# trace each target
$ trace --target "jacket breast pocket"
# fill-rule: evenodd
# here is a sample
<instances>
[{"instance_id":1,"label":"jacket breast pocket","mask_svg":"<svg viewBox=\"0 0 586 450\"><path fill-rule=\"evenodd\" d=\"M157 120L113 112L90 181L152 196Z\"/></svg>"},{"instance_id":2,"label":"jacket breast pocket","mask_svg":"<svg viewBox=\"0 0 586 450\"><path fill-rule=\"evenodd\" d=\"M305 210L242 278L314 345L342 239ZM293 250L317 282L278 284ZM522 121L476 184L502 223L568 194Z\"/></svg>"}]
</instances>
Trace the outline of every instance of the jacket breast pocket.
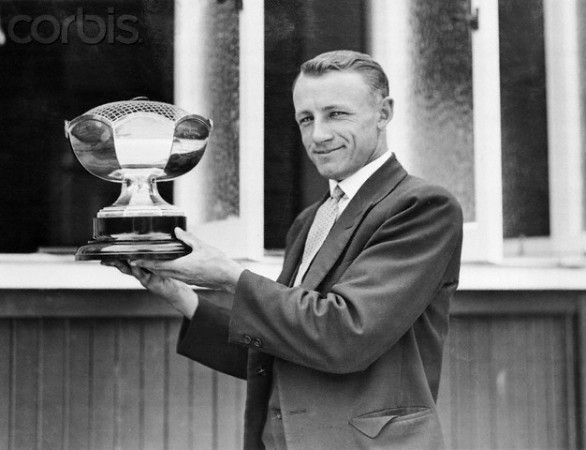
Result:
<instances>
[{"instance_id":1,"label":"jacket breast pocket","mask_svg":"<svg viewBox=\"0 0 586 450\"><path fill-rule=\"evenodd\" d=\"M431 450L441 449L445 448L438 416L432 408L415 406L380 410L368 413L353 418L348 421L359 433L354 433L356 440L357 448L379 448Z\"/></svg>"}]
</instances>

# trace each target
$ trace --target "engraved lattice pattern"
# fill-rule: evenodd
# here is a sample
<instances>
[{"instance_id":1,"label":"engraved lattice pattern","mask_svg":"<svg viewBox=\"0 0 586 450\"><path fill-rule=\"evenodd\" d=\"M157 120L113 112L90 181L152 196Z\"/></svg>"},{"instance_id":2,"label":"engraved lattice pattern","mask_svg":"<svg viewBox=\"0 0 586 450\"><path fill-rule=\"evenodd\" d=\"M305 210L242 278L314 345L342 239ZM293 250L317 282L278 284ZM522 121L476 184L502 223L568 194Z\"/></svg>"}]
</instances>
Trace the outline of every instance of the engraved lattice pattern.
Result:
<instances>
[{"instance_id":1,"label":"engraved lattice pattern","mask_svg":"<svg viewBox=\"0 0 586 450\"><path fill-rule=\"evenodd\" d=\"M90 115L96 115L105 118L113 123L126 117L131 114L140 113L152 113L163 116L173 121L175 121L188 114L187 112L173 105L165 103L145 100L131 100L129 101L122 101L109 103L93 108L85 114Z\"/></svg>"}]
</instances>

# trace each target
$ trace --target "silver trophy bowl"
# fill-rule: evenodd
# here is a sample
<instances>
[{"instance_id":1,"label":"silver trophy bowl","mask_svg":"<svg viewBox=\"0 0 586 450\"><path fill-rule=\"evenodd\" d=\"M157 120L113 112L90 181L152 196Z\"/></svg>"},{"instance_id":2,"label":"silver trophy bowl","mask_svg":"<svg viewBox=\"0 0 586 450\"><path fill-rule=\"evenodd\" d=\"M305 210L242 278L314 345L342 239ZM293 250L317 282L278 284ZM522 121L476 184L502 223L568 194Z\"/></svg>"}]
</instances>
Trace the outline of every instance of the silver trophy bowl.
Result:
<instances>
[{"instance_id":1,"label":"silver trophy bowl","mask_svg":"<svg viewBox=\"0 0 586 450\"><path fill-rule=\"evenodd\" d=\"M191 250L174 236L174 227L186 227L185 214L178 208L164 200L158 193L157 182L169 181L187 173L197 165L203 156L212 127L212 121L196 114L190 114L174 105L138 98L133 100L109 103L99 106L72 120L65 122L65 132L74 153L83 167L93 175L111 182L121 183L121 194L113 204L100 210L94 220L94 235L87 245L79 248L76 254L76 260L139 259L173 259L186 254Z\"/></svg>"}]
</instances>

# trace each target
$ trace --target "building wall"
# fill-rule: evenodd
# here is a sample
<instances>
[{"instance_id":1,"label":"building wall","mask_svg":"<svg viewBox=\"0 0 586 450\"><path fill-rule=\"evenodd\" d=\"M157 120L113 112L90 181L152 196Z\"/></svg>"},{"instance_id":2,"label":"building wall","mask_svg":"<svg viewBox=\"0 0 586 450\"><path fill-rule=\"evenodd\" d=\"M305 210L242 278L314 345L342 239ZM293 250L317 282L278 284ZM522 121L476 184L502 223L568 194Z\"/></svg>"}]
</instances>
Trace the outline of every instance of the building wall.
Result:
<instances>
[{"instance_id":1,"label":"building wall","mask_svg":"<svg viewBox=\"0 0 586 450\"><path fill-rule=\"evenodd\" d=\"M180 318L159 301L143 291L26 290L4 290L0 296L0 411L0 448L13 449L35 448L48 449L239 449L242 444L242 423L245 388L244 382L212 371L175 354L175 346ZM584 293L559 291L514 292L510 291L461 291L455 298L438 405L449 449L529 448L534 449L579 448L583 445L584 366Z\"/></svg>"}]
</instances>

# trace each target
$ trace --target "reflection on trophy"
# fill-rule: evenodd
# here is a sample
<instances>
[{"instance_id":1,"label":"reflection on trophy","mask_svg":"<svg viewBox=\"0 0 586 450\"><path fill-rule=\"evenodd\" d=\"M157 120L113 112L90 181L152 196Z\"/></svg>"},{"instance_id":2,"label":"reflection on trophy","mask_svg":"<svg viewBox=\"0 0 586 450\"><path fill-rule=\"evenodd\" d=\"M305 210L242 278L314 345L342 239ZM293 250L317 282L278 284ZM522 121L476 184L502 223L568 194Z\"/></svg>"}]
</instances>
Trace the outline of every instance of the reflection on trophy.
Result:
<instances>
[{"instance_id":1,"label":"reflection on trophy","mask_svg":"<svg viewBox=\"0 0 586 450\"><path fill-rule=\"evenodd\" d=\"M188 254L191 249L174 237L174 227L185 228L186 222L184 212L163 200L157 190L156 182L171 180L186 173L196 166L203 156L212 126L211 121L198 115L190 114L173 105L139 98L133 100L110 103L95 108L65 124L66 135L78 160L90 173L100 178L122 184L121 194L113 204L100 210L93 222L93 239L77 250L76 260L136 259L173 259Z\"/></svg>"}]
</instances>

